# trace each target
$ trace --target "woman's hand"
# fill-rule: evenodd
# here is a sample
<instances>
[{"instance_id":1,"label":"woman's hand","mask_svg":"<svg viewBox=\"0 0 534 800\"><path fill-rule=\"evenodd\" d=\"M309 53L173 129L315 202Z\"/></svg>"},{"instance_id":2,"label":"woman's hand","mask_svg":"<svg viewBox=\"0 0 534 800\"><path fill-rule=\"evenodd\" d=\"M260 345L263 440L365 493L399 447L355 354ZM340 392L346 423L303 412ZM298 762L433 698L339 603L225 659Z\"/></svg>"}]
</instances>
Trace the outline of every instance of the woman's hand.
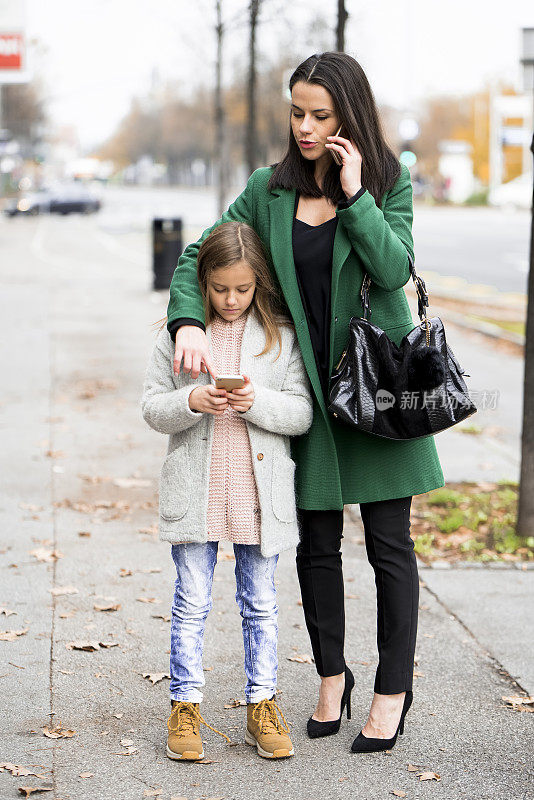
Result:
<instances>
[{"instance_id":1,"label":"woman's hand","mask_svg":"<svg viewBox=\"0 0 534 800\"><path fill-rule=\"evenodd\" d=\"M348 199L358 192L362 186L361 181L361 175L362 157L356 146L349 140L340 136L327 136L328 141L324 146L330 150L336 150L342 159L343 163L340 173L340 179L342 188Z\"/></svg>"},{"instance_id":2,"label":"woman's hand","mask_svg":"<svg viewBox=\"0 0 534 800\"><path fill-rule=\"evenodd\" d=\"M245 381L245 386L241 389L235 389L231 392L227 392L228 401L229 405L236 411L241 412L245 412L249 410L253 403L255 398L254 390L249 378L244 375Z\"/></svg>"},{"instance_id":3,"label":"woman's hand","mask_svg":"<svg viewBox=\"0 0 534 800\"><path fill-rule=\"evenodd\" d=\"M218 389L212 384L197 386L189 395L189 406L191 410L203 413L208 413L217 416L222 415L229 405L227 397L227 392L223 389Z\"/></svg>"},{"instance_id":4,"label":"woman's hand","mask_svg":"<svg viewBox=\"0 0 534 800\"><path fill-rule=\"evenodd\" d=\"M173 369L175 374L179 374L183 358L183 369L184 373L189 373L193 380L197 379L201 371L205 373L208 371L214 379L216 375L216 371L210 356L207 337L204 331L200 327L184 325L179 328L176 334L176 342Z\"/></svg>"}]
</instances>

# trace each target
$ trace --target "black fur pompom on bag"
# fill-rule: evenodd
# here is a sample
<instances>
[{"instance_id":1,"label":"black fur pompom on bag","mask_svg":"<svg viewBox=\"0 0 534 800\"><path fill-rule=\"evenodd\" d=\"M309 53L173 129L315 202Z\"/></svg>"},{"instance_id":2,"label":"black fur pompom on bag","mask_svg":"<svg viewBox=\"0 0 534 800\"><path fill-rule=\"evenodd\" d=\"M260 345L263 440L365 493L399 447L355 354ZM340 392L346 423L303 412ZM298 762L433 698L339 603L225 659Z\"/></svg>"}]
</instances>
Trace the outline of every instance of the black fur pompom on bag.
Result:
<instances>
[{"instance_id":1,"label":"black fur pompom on bag","mask_svg":"<svg viewBox=\"0 0 534 800\"><path fill-rule=\"evenodd\" d=\"M411 389L431 390L441 385L445 379L446 373L446 368L440 350L434 346L423 346L412 350L408 358L407 366L408 382Z\"/></svg>"}]
</instances>

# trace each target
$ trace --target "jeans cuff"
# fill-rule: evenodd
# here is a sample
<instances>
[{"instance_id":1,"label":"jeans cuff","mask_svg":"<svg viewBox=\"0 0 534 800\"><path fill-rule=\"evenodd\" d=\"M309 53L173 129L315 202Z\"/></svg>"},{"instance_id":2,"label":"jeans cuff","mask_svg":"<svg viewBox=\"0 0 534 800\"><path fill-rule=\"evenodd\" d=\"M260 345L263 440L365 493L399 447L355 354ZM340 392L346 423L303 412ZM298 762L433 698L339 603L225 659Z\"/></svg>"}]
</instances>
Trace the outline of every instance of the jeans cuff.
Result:
<instances>
[{"instance_id":1,"label":"jeans cuff","mask_svg":"<svg viewBox=\"0 0 534 800\"><path fill-rule=\"evenodd\" d=\"M179 692L175 692L170 694L170 699L184 702L201 703L203 699L203 693L197 689L193 688L188 690Z\"/></svg>"},{"instance_id":2,"label":"jeans cuff","mask_svg":"<svg viewBox=\"0 0 534 800\"><path fill-rule=\"evenodd\" d=\"M256 704L260 702L265 699L271 700L276 693L276 687L271 689L267 689L263 688L254 690L250 692L245 693L246 702L249 704Z\"/></svg>"}]
</instances>

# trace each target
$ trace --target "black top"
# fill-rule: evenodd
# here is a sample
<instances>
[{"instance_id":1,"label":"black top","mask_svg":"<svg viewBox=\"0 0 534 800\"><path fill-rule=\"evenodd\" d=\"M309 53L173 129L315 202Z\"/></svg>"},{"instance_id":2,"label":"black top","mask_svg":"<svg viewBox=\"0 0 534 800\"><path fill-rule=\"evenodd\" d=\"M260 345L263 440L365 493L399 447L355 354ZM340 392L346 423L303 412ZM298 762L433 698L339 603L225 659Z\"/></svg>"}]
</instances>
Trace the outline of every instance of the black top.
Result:
<instances>
[{"instance_id":1,"label":"black top","mask_svg":"<svg viewBox=\"0 0 534 800\"><path fill-rule=\"evenodd\" d=\"M319 225L313 226L296 218L299 196L297 191L295 201L292 236L293 252L297 280L308 324L311 340L324 393L328 390L329 367L332 259L334 239L338 221L336 216Z\"/></svg>"}]
</instances>

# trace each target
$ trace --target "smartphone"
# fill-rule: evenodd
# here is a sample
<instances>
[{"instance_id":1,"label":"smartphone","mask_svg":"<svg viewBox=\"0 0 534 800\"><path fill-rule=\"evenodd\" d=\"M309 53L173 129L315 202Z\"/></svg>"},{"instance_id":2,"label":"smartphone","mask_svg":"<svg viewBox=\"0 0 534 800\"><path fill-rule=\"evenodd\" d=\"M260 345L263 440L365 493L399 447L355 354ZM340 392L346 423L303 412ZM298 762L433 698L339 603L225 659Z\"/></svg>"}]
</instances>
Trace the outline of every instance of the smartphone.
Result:
<instances>
[{"instance_id":1,"label":"smartphone","mask_svg":"<svg viewBox=\"0 0 534 800\"><path fill-rule=\"evenodd\" d=\"M226 374L220 375L215 379L215 384L216 388L220 389L224 389L228 391L238 388L243 388L245 385L245 380L243 376L238 374Z\"/></svg>"},{"instance_id":2,"label":"smartphone","mask_svg":"<svg viewBox=\"0 0 534 800\"><path fill-rule=\"evenodd\" d=\"M341 157L337 151L331 150L331 154L336 164L341 165L342 165L343 162ZM342 128L341 124L335 134L335 136L339 136Z\"/></svg>"}]
</instances>

